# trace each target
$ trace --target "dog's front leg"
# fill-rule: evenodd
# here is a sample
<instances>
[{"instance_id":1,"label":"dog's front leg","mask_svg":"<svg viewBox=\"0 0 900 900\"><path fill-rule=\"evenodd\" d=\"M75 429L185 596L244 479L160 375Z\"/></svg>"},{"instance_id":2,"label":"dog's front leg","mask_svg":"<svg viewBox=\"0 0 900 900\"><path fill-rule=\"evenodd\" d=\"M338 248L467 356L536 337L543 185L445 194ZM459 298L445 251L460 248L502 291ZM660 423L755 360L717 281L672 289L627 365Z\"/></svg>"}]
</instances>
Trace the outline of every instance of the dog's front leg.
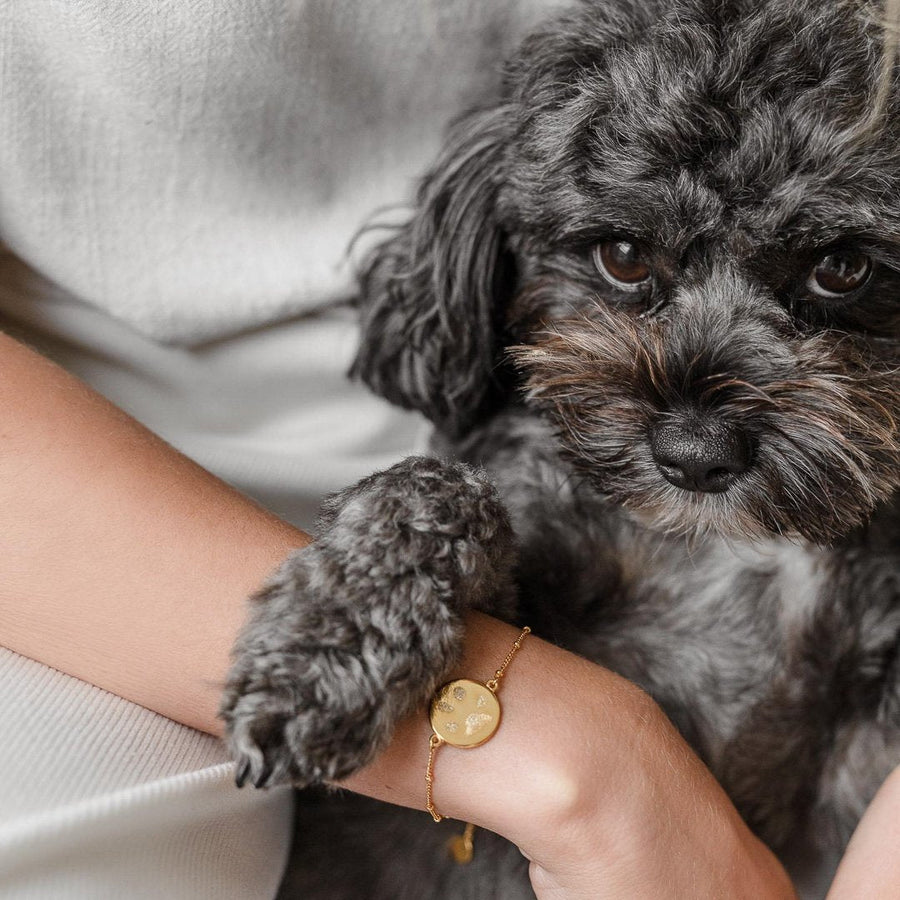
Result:
<instances>
[{"instance_id":1,"label":"dog's front leg","mask_svg":"<svg viewBox=\"0 0 900 900\"><path fill-rule=\"evenodd\" d=\"M460 655L463 614L472 607L508 613L512 598L513 539L507 515L492 485L466 465L412 457L329 498L319 518L316 542L290 556L268 584L253 598L250 618L237 642L221 710L231 749L238 763L238 784L248 780L259 787L288 781L297 785L344 778L367 763L387 744L399 719L425 703Z\"/></svg>"}]
</instances>

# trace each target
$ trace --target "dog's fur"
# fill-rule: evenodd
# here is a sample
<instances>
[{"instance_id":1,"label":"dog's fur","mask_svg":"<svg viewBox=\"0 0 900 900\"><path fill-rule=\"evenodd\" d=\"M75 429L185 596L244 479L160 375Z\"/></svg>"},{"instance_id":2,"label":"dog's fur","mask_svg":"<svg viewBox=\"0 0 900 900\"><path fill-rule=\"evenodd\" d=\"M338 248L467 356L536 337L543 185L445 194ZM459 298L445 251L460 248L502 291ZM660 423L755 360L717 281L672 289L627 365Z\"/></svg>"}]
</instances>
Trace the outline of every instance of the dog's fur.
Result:
<instances>
[{"instance_id":1,"label":"dog's fur","mask_svg":"<svg viewBox=\"0 0 900 900\"><path fill-rule=\"evenodd\" d=\"M353 370L378 393L433 420L437 459L411 459L329 500L315 545L293 556L263 593L238 648L223 710L243 781L305 784L346 776L384 747L398 718L423 704L458 656L461 614L472 605L531 625L538 634L612 668L649 690L721 781L748 822L771 846L792 860L838 855L881 780L900 762L900 510L895 498L900 482L900 122L897 90L875 108L883 40L874 7L851 0L592 0L533 34L510 65L502 99L461 119L419 193L415 216L374 252L361 278L362 346ZM524 861L497 837L483 835L472 867L444 862L438 846L447 834L420 814L325 794L302 805L301 843L309 857L292 876L297 895L321 898L530 897ZM719 491L684 490L663 475L653 431L670 424L701 437L708 422L724 423L740 437L750 466ZM835 248L858 249L875 260L870 282L845 299L827 301L812 295L805 279L817 261ZM624 235L643 246L655 274L650 292L617 290L597 272L591 248Z\"/></svg>"}]
</instances>

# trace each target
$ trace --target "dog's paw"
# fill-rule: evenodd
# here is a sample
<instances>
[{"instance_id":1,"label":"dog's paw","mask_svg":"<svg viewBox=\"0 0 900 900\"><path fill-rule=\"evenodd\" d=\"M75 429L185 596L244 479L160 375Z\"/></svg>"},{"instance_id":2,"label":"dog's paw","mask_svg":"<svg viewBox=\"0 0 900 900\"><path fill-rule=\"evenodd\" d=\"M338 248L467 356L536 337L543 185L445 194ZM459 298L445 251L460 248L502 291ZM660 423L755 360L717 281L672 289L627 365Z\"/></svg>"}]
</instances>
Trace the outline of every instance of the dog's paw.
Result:
<instances>
[{"instance_id":1,"label":"dog's paw","mask_svg":"<svg viewBox=\"0 0 900 900\"><path fill-rule=\"evenodd\" d=\"M237 763L237 784L249 781L258 787L287 782L300 785L344 777L366 761L370 743L377 743L380 731L385 727L383 694L398 663L399 649L375 629L368 629L351 608L356 593L316 545L291 555L276 576L254 600L255 610L236 646L221 711L227 727L229 744Z\"/></svg>"},{"instance_id":2,"label":"dog's paw","mask_svg":"<svg viewBox=\"0 0 900 900\"><path fill-rule=\"evenodd\" d=\"M512 536L507 516L492 486L466 466L413 457L334 496L324 504L316 543L293 554L254 600L250 619L236 645L221 710L231 749L238 763L237 781L263 786L287 782L298 785L342 779L366 764L387 744L398 720L426 701L457 658L461 642L462 615L470 606L489 607L495 598L511 599Z\"/></svg>"}]
</instances>

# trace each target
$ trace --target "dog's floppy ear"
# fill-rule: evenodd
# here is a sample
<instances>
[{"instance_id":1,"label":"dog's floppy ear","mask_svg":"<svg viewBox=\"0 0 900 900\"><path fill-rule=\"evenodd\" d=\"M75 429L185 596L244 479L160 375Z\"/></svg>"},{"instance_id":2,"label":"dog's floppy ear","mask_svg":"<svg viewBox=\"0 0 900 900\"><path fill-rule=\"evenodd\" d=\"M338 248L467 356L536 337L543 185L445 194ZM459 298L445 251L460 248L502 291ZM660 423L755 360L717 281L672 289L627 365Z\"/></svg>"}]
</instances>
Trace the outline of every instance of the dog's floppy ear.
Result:
<instances>
[{"instance_id":1,"label":"dog's floppy ear","mask_svg":"<svg viewBox=\"0 0 900 900\"><path fill-rule=\"evenodd\" d=\"M497 401L501 389L494 371L498 356L497 311L513 278L511 260L496 214L495 202L502 179L503 157L507 139L506 117L503 106L474 112L457 122L440 157L420 185L413 218L373 250L364 264L360 279L361 346L351 371L377 393L400 406L421 411L446 435L460 435Z\"/></svg>"}]
</instances>

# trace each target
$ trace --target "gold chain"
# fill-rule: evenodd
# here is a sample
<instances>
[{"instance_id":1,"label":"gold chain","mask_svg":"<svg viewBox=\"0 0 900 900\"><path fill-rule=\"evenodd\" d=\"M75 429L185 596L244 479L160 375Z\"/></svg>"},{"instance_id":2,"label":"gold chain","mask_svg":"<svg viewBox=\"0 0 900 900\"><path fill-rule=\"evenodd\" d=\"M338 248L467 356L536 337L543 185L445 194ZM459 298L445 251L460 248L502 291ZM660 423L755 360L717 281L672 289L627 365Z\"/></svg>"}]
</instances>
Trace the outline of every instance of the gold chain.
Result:
<instances>
[{"instance_id":1,"label":"gold chain","mask_svg":"<svg viewBox=\"0 0 900 900\"><path fill-rule=\"evenodd\" d=\"M434 759L437 748L443 743L442 739L433 733L429 742L429 751L426 769L426 808L436 823L441 821L444 817L438 813L433 803L433 773Z\"/></svg>"},{"instance_id":2,"label":"gold chain","mask_svg":"<svg viewBox=\"0 0 900 900\"><path fill-rule=\"evenodd\" d=\"M500 681L503 677L507 668L517 652L521 647L523 641L531 631L530 627L525 626L499 668L495 672L493 678L486 682L485 686L494 694L498 690Z\"/></svg>"},{"instance_id":3,"label":"gold chain","mask_svg":"<svg viewBox=\"0 0 900 900\"><path fill-rule=\"evenodd\" d=\"M434 765L437 750L447 741L435 732L430 737L425 779L426 783L426 808L436 823L445 818L436 810L433 800ZM521 647L524 640L532 631L527 625L522 631L492 678L485 683L484 687L493 694L497 693L500 683L513 659ZM472 837L474 832L474 826L469 823L463 835L451 841L451 849L457 862L464 863L471 860L473 849ZM434 704L432 704L432 726L434 729ZM493 735L491 731L486 739ZM454 736L450 735L452 742Z\"/></svg>"}]
</instances>

